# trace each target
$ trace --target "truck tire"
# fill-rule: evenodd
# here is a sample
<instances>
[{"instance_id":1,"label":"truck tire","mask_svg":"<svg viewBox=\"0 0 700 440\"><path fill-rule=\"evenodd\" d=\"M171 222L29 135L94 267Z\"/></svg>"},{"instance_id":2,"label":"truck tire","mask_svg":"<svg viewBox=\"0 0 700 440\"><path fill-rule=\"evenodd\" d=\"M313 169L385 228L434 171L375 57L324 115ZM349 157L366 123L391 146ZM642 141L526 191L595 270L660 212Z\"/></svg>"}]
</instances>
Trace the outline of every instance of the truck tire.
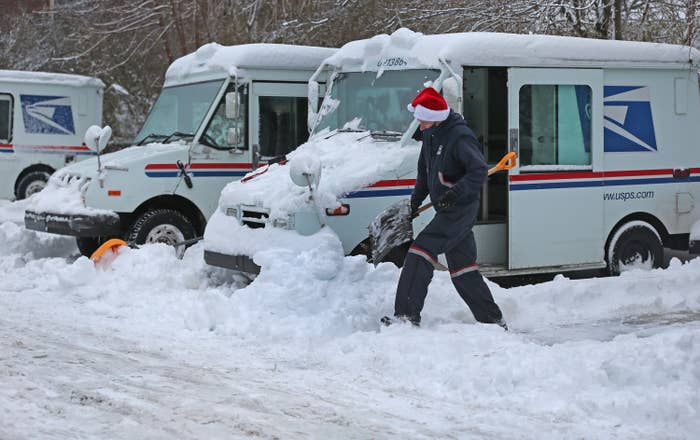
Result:
<instances>
[{"instance_id":1,"label":"truck tire","mask_svg":"<svg viewBox=\"0 0 700 440\"><path fill-rule=\"evenodd\" d=\"M623 225L617 231L611 240L607 254L609 258L608 265L609 270L612 275L618 275L630 266L639 267L644 267L649 269L661 267L664 257L663 245L659 235L655 228L651 225L642 221L635 221L630 223Z\"/></svg>"},{"instance_id":2,"label":"truck tire","mask_svg":"<svg viewBox=\"0 0 700 440\"><path fill-rule=\"evenodd\" d=\"M50 172L43 170L36 170L28 173L21 177L17 184L15 197L19 200L24 199L40 191L45 188L51 174Z\"/></svg>"},{"instance_id":3,"label":"truck tire","mask_svg":"<svg viewBox=\"0 0 700 440\"><path fill-rule=\"evenodd\" d=\"M131 226L127 232L126 242L138 244L157 243L173 244L195 238L196 232L191 220L177 210L162 208L149 210L140 215Z\"/></svg>"},{"instance_id":4,"label":"truck tire","mask_svg":"<svg viewBox=\"0 0 700 440\"><path fill-rule=\"evenodd\" d=\"M89 258L102 243L101 237L76 237L76 243L79 250L82 255Z\"/></svg>"}]
</instances>

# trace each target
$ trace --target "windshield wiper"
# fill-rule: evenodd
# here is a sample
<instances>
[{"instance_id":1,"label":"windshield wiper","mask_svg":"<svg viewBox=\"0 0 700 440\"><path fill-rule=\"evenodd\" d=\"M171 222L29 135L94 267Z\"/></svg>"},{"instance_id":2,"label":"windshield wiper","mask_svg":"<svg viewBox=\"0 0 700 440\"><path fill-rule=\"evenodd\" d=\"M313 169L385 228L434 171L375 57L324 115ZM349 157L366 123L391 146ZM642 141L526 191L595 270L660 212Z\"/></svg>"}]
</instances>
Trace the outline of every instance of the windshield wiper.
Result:
<instances>
[{"instance_id":1,"label":"windshield wiper","mask_svg":"<svg viewBox=\"0 0 700 440\"><path fill-rule=\"evenodd\" d=\"M165 135L156 133L150 133L135 145L144 145L146 141L152 139L154 140L167 138L169 136Z\"/></svg>"},{"instance_id":2,"label":"windshield wiper","mask_svg":"<svg viewBox=\"0 0 700 440\"><path fill-rule=\"evenodd\" d=\"M180 139L184 138L189 137L193 138L195 134L191 133L176 131L175 131L163 139L162 143L167 143L174 139Z\"/></svg>"},{"instance_id":3,"label":"windshield wiper","mask_svg":"<svg viewBox=\"0 0 700 440\"><path fill-rule=\"evenodd\" d=\"M372 137L389 139L400 138L403 136L403 133L396 131L386 130L383 130L379 131L371 131L370 134Z\"/></svg>"}]
</instances>

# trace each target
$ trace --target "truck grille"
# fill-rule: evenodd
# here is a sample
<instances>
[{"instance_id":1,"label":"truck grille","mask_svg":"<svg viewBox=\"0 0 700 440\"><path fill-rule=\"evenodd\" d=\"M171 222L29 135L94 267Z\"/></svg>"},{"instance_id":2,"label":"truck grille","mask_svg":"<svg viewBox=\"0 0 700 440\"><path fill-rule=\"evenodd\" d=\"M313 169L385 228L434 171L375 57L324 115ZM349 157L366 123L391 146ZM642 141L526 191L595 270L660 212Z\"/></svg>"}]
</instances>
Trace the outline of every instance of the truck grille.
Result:
<instances>
[{"instance_id":1,"label":"truck grille","mask_svg":"<svg viewBox=\"0 0 700 440\"><path fill-rule=\"evenodd\" d=\"M265 227L269 220L269 212L266 208L252 207L246 206L241 208L241 216L240 220L241 224L245 225L253 229L261 228L265 228Z\"/></svg>"}]
</instances>

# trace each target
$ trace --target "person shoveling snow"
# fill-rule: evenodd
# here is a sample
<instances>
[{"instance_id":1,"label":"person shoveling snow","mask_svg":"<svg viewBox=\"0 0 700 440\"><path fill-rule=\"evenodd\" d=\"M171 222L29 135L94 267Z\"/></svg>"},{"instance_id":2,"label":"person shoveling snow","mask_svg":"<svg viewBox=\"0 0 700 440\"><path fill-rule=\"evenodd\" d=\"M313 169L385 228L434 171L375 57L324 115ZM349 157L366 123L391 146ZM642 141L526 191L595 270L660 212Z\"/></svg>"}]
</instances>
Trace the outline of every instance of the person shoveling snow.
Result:
<instances>
[{"instance_id":1,"label":"person shoveling snow","mask_svg":"<svg viewBox=\"0 0 700 440\"><path fill-rule=\"evenodd\" d=\"M429 195L437 214L416 238L408 250L397 287L394 318L386 316L380 320L387 326L398 320L407 321L419 326L424 302L434 269L439 264L436 256L445 253L452 281L459 294L470 309L478 322L495 323L508 330L501 311L478 270L476 262L476 245L472 229L476 221L479 207L479 198L488 170L476 137L460 115L450 110L445 100L435 89L428 87L420 92L408 107L420 124L418 133L422 139L423 143L418 162L417 180L411 197L411 211L416 214L422 201Z\"/></svg>"}]
</instances>

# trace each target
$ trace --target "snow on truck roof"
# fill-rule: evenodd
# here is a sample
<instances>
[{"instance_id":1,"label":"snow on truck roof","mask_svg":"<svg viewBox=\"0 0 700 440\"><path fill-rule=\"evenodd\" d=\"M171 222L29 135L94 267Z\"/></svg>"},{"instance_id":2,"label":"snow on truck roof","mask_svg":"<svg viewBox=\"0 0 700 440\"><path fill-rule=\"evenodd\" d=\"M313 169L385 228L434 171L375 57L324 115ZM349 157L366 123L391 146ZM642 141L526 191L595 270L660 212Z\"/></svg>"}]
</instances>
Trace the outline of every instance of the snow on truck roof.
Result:
<instances>
[{"instance_id":1,"label":"snow on truck roof","mask_svg":"<svg viewBox=\"0 0 700 440\"><path fill-rule=\"evenodd\" d=\"M174 61L166 72L165 81L165 86L184 82L198 76L222 77L236 74L238 69L245 68L271 68L291 70L314 70L337 49L318 47L260 43L229 46L223 46L217 43L209 43L202 46L196 51Z\"/></svg>"},{"instance_id":2,"label":"snow on truck roof","mask_svg":"<svg viewBox=\"0 0 700 440\"><path fill-rule=\"evenodd\" d=\"M426 35L402 28L389 35L383 34L368 39L354 41L346 44L324 62L330 65L350 69L357 68L370 71L397 68L440 68L440 59L448 61L453 65L472 66L562 67L617 67L686 68L692 65L697 67L700 60L700 52L687 46L655 43L603 40L573 37L478 32Z\"/></svg>"},{"instance_id":3,"label":"snow on truck roof","mask_svg":"<svg viewBox=\"0 0 700 440\"><path fill-rule=\"evenodd\" d=\"M51 85L58 85L76 87L93 87L104 88L105 84L98 78L72 74L26 71L0 70L0 82L27 83L36 83Z\"/></svg>"}]
</instances>

